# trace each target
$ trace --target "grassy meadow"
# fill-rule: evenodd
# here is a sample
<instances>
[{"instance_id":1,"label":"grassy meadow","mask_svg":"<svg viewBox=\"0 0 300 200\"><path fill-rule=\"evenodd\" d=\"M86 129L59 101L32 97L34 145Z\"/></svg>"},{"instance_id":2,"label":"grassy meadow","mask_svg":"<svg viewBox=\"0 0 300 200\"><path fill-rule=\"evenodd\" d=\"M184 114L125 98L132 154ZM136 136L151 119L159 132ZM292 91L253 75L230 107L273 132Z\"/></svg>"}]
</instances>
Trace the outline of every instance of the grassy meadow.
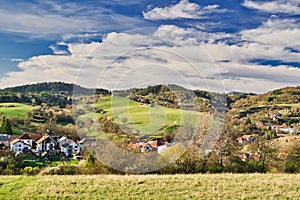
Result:
<instances>
[{"instance_id":1,"label":"grassy meadow","mask_svg":"<svg viewBox=\"0 0 300 200\"><path fill-rule=\"evenodd\" d=\"M148 105L133 101L126 98L121 97L117 97L105 96L107 97L102 97L101 101L97 102L95 106L96 108L100 108L106 111L102 114L97 114L97 116L105 116L109 118L114 118L115 122L122 124L122 119L126 118L127 120L126 124L131 128L139 129L142 134L152 134L164 126L168 126L173 125L175 121L180 124L187 122L194 124L201 118L201 113L199 112L177 109L161 106L154 105L153 107L148 107ZM86 118L88 117L93 118L94 113L90 113L80 116L80 118Z\"/></svg>"},{"instance_id":2,"label":"grassy meadow","mask_svg":"<svg viewBox=\"0 0 300 200\"><path fill-rule=\"evenodd\" d=\"M15 117L16 118L22 118L26 117L27 113L33 109L34 107L30 105L19 103L0 103L0 113L4 113L5 116L9 118Z\"/></svg>"},{"instance_id":3,"label":"grassy meadow","mask_svg":"<svg viewBox=\"0 0 300 200\"><path fill-rule=\"evenodd\" d=\"M299 199L300 189L300 174L295 175L287 174L198 174L196 175L124 175L126 176L112 175L78 176L38 176L34 177L16 176L0 176L0 199Z\"/></svg>"}]
</instances>

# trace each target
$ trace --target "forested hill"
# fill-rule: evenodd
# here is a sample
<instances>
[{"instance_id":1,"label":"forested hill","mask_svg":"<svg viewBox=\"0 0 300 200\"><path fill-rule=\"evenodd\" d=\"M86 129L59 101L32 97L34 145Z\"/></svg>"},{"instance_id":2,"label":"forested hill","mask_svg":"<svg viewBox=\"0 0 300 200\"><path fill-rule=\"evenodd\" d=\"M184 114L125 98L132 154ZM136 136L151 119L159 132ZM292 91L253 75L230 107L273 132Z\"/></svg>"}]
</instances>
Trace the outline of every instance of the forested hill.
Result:
<instances>
[{"instance_id":1,"label":"forested hill","mask_svg":"<svg viewBox=\"0 0 300 200\"><path fill-rule=\"evenodd\" d=\"M51 106L55 106L64 107L68 104L72 104L72 100L73 94L80 95L90 95L99 94L108 95L112 93L108 90L104 89L90 89L82 87L78 85L74 84L59 82L45 82L43 83L31 84L13 87L2 89L0 91L0 103L7 102L15 102L31 104L39 105L45 103Z\"/></svg>"},{"instance_id":2,"label":"forested hill","mask_svg":"<svg viewBox=\"0 0 300 200\"><path fill-rule=\"evenodd\" d=\"M72 95L74 91L78 94L87 95L94 94L95 92L103 94L108 94L111 92L110 91L103 89L91 89L85 88L75 84L60 82L43 82L45 83L40 83L24 85L20 86L6 88L1 90L2 93L40 93L45 92L53 94L57 94Z\"/></svg>"},{"instance_id":3,"label":"forested hill","mask_svg":"<svg viewBox=\"0 0 300 200\"><path fill-rule=\"evenodd\" d=\"M244 95L244 98L238 99L237 98L231 106L233 108L245 108L251 106L273 105L292 104L300 103L300 86L296 86L298 87L287 87L267 92L263 94L257 95Z\"/></svg>"}]
</instances>

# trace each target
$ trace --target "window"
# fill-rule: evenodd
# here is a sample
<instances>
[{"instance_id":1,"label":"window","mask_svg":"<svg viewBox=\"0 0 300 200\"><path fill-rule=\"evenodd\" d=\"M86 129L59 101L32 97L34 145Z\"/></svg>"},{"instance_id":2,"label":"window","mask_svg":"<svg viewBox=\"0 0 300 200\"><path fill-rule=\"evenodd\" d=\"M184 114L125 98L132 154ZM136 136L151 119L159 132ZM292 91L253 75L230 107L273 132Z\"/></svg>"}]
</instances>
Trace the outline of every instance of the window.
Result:
<instances>
[{"instance_id":1,"label":"window","mask_svg":"<svg viewBox=\"0 0 300 200\"><path fill-rule=\"evenodd\" d=\"M19 147L21 147L21 144L19 144Z\"/></svg>"}]
</instances>

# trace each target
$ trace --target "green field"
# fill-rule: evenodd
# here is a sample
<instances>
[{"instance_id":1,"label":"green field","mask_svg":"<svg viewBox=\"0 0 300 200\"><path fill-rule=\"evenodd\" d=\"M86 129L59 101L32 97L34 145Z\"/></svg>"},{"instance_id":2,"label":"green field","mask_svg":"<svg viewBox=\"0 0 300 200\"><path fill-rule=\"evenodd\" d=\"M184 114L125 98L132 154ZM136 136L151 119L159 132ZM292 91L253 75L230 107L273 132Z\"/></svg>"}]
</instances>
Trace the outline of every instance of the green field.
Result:
<instances>
[{"instance_id":1,"label":"green field","mask_svg":"<svg viewBox=\"0 0 300 200\"><path fill-rule=\"evenodd\" d=\"M97 116L105 116L110 118L114 118L115 122L122 124L122 119L125 118L129 121L125 123L131 128L139 129L141 133L146 134L153 134L159 129L164 126L168 126L173 125L175 121L180 124L187 122L194 124L201 119L201 113L199 112L177 109L156 105L152 107L148 107L148 105L133 101L126 98L118 97L113 97L109 96L107 97L103 97L101 101L97 103L95 107L103 109L106 112L102 114L97 114ZM93 118L93 113L87 113L87 114L80 116L80 118Z\"/></svg>"},{"instance_id":2,"label":"green field","mask_svg":"<svg viewBox=\"0 0 300 200\"><path fill-rule=\"evenodd\" d=\"M27 114L30 111L34 108L33 106L25 104L19 103L0 103L0 113L4 113L5 116L11 118L13 117L18 118L24 118Z\"/></svg>"},{"instance_id":3,"label":"green field","mask_svg":"<svg viewBox=\"0 0 300 200\"><path fill-rule=\"evenodd\" d=\"M300 103L294 103L292 104L278 104L278 106L289 106L293 107L300 108Z\"/></svg>"},{"instance_id":4,"label":"green field","mask_svg":"<svg viewBox=\"0 0 300 200\"><path fill-rule=\"evenodd\" d=\"M296 175L284 174L202 174L198 175L128 175L124 176L112 175L78 176L38 176L34 177L14 176L0 176L0 199L227 199L299 199L300 189L300 174Z\"/></svg>"}]
</instances>

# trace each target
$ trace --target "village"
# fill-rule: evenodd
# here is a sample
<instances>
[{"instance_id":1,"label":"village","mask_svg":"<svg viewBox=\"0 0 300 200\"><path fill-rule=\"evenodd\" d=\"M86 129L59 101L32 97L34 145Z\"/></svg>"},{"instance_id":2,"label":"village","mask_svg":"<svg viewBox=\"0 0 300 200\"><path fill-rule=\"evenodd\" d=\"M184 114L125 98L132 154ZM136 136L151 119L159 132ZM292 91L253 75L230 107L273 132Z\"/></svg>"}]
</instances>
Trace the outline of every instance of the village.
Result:
<instances>
[{"instance_id":1,"label":"village","mask_svg":"<svg viewBox=\"0 0 300 200\"><path fill-rule=\"evenodd\" d=\"M50 156L59 156L61 161L68 159L82 160L83 156L84 143L85 139L80 140L80 138L71 139L64 136L60 137L57 136L52 132L48 130L44 135L36 134L31 134L31 135L24 133L21 135L16 135L0 134L0 152L3 152L7 150L14 152L16 156L20 154L29 155L33 155L38 157L45 161L50 160Z\"/></svg>"}]
</instances>

